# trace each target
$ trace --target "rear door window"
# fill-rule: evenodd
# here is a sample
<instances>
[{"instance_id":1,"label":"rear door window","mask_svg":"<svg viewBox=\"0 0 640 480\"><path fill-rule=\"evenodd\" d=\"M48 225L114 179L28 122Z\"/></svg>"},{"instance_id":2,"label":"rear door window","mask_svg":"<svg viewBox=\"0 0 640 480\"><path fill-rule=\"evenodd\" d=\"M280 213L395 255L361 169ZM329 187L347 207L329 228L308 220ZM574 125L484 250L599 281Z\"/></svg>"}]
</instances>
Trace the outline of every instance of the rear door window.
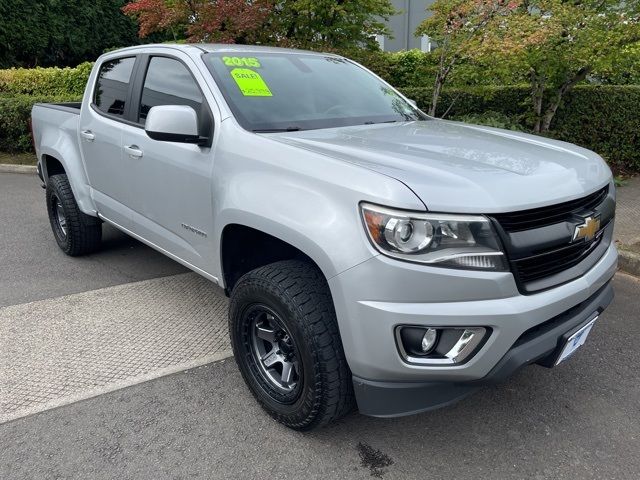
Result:
<instances>
[{"instance_id":1,"label":"rear door window","mask_svg":"<svg viewBox=\"0 0 640 480\"><path fill-rule=\"evenodd\" d=\"M135 57L127 57L107 61L102 64L99 71L96 86L94 93L94 105L102 112L111 115L124 117L126 104L128 97L129 86L135 62Z\"/></svg>"}]
</instances>

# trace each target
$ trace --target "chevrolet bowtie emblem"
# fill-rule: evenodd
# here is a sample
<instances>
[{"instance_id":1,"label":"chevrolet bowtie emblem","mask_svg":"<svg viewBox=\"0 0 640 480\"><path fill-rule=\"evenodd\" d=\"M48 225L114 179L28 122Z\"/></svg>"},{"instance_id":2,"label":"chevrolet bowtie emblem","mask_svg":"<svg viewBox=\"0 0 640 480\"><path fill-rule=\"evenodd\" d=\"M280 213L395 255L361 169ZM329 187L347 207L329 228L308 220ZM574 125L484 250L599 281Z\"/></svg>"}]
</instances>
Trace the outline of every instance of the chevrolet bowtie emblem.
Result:
<instances>
[{"instance_id":1,"label":"chevrolet bowtie emblem","mask_svg":"<svg viewBox=\"0 0 640 480\"><path fill-rule=\"evenodd\" d=\"M583 224L576 226L573 237L573 242L584 238L587 242L593 239L600 228L600 221L599 217L586 217Z\"/></svg>"}]
</instances>

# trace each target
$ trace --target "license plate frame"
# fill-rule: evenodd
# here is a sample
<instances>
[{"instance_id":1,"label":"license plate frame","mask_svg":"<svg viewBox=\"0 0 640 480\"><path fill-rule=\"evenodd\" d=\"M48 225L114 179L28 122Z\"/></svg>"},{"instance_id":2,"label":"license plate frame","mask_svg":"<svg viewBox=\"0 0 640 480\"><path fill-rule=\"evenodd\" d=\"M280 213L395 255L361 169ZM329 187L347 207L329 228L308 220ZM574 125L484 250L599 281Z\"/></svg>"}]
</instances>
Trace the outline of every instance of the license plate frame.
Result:
<instances>
[{"instance_id":1,"label":"license plate frame","mask_svg":"<svg viewBox=\"0 0 640 480\"><path fill-rule=\"evenodd\" d=\"M565 342L556 361L555 360L554 366L558 365L572 356L580 347L584 345L591 330L599 317L597 313L593 318L570 336Z\"/></svg>"}]
</instances>

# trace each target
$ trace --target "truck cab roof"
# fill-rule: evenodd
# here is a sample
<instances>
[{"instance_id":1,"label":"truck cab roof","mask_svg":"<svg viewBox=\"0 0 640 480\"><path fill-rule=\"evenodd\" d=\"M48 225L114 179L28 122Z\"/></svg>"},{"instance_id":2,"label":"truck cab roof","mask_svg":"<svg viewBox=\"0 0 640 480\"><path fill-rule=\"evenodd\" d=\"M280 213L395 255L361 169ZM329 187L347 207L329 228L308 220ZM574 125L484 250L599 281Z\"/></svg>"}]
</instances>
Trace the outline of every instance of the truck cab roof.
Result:
<instances>
[{"instance_id":1,"label":"truck cab roof","mask_svg":"<svg viewBox=\"0 0 640 480\"><path fill-rule=\"evenodd\" d=\"M202 43L185 44L177 43L157 43L155 44L146 44L127 47L111 51L104 55L111 55L122 52L132 52L157 48L168 48L183 51L190 54L199 53L229 52L232 53L236 52L273 53L308 54L341 57L337 54L298 49L277 47L258 45L230 44Z\"/></svg>"}]
</instances>

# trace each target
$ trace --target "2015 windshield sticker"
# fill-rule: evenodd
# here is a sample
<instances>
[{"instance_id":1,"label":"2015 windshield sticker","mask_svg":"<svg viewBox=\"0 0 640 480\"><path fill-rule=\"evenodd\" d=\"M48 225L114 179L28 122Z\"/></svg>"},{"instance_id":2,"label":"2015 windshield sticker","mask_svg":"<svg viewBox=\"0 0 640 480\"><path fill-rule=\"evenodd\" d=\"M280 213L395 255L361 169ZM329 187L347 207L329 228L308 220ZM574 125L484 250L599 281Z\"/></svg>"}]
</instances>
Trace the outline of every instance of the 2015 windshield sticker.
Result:
<instances>
[{"instance_id":1,"label":"2015 windshield sticker","mask_svg":"<svg viewBox=\"0 0 640 480\"><path fill-rule=\"evenodd\" d=\"M234 68L230 73L244 96L250 96L271 97L272 93L260 75L256 72L252 70L244 68Z\"/></svg>"},{"instance_id":2,"label":"2015 windshield sticker","mask_svg":"<svg viewBox=\"0 0 640 480\"><path fill-rule=\"evenodd\" d=\"M258 59L253 57L230 57L226 56L221 58L225 65L233 67L236 66L246 66L260 69L261 65Z\"/></svg>"}]
</instances>

